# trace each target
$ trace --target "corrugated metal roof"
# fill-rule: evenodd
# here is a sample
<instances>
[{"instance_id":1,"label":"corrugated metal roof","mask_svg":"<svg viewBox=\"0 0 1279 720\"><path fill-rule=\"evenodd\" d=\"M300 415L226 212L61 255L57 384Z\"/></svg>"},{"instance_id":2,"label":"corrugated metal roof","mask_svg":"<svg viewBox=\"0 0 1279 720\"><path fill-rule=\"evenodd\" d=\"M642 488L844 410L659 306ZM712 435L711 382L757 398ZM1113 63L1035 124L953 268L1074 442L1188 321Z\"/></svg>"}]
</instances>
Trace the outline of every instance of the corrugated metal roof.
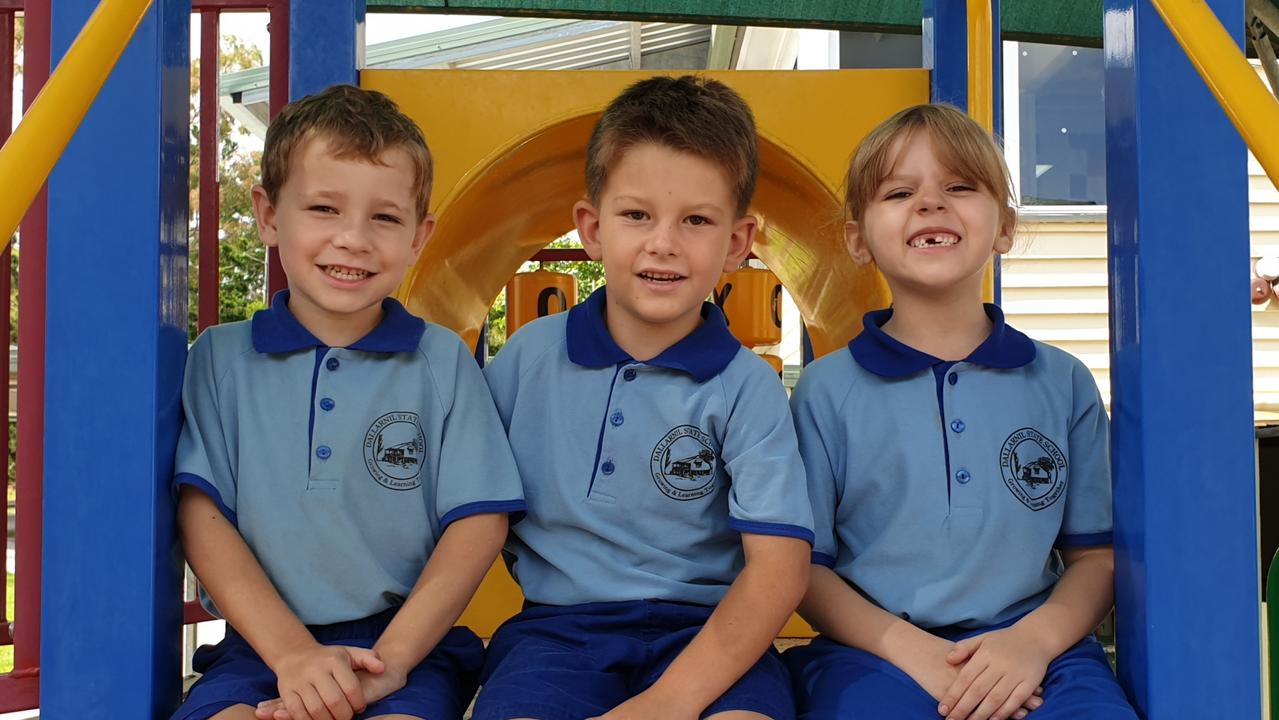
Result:
<instances>
[{"instance_id":1,"label":"corrugated metal roof","mask_svg":"<svg viewBox=\"0 0 1279 720\"><path fill-rule=\"evenodd\" d=\"M633 23L613 20L581 20L517 18L503 18L368 46L366 67L377 68L554 69L581 69L603 66L630 59ZM640 56L710 43L711 26L655 22L640 24ZM220 79L220 94L241 102L264 100L270 68L262 67L223 75Z\"/></svg>"}]
</instances>

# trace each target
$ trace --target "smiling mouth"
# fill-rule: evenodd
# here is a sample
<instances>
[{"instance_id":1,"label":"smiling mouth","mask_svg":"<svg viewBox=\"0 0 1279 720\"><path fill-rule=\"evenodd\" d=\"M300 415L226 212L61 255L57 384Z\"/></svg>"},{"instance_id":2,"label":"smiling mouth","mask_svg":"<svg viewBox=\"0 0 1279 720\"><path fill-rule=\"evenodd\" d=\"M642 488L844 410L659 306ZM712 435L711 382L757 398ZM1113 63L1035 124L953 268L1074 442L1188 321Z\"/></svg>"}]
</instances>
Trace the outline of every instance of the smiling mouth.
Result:
<instances>
[{"instance_id":1,"label":"smiling mouth","mask_svg":"<svg viewBox=\"0 0 1279 720\"><path fill-rule=\"evenodd\" d=\"M322 266L323 271L331 277L339 280L348 281L356 281L365 279L373 274L369 271L350 267L334 265Z\"/></svg>"},{"instance_id":2,"label":"smiling mouth","mask_svg":"<svg viewBox=\"0 0 1279 720\"><path fill-rule=\"evenodd\" d=\"M957 244L960 240L959 236L951 233L931 233L914 236L908 241L908 245L913 248L930 248L951 246Z\"/></svg>"},{"instance_id":3,"label":"smiling mouth","mask_svg":"<svg viewBox=\"0 0 1279 720\"><path fill-rule=\"evenodd\" d=\"M674 273L650 272L642 272L638 274L642 279L653 282L662 283L674 282L684 279L685 276Z\"/></svg>"}]
</instances>

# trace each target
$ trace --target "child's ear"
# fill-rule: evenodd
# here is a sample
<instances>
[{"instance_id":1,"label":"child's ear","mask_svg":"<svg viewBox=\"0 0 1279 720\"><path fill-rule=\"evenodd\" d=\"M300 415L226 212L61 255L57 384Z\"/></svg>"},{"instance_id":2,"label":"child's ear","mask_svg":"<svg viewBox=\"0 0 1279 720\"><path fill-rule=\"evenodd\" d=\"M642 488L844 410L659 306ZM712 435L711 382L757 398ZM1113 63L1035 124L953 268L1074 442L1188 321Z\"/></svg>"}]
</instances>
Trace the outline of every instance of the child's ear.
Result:
<instances>
[{"instance_id":1,"label":"child's ear","mask_svg":"<svg viewBox=\"0 0 1279 720\"><path fill-rule=\"evenodd\" d=\"M855 263L860 266L866 266L874 261L868 245L857 221L847 221L844 227L845 243L848 253Z\"/></svg>"},{"instance_id":2,"label":"child's ear","mask_svg":"<svg viewBox=\"0 0 1279 720\"><path fill-rule=\"evenodd\" d=\"M747 215L734 222L728 250L723 267L723 272L728 273L738 269L747 258L751 251L753 243L758 231L759 223L758 219L752 215Z\"/></svg>"},{"instance_id":3,"label":"child's ear","mask_svg":"<svg viewBox=\"0 0 1279 720\"><path fill-rule=\"evenodd\" d=\"M278 243L275 222L276 211L265 188L261 184L253 185L251 193L251 198L260 240L268 247L276 247Z\"/></svg>"},{"instance_id":4,"label":"child's ear","mask_svg":"<svg viewBox=\"0 0 1279 720\"><path fill-rule=\"evenodd\" d=\"M430 213L428 213L417 226L411 247L412 255L415 260L424 248L434 230L436 223L436 216Z\"/></svg>"},{"instance_id":5,"label":"child's ear","mask_svg":"<svg viewBox=\"0 0 1279 720\"><path fill-rule=\"evenodd\" d=\"M1015 233L1016 221L1016 211L1011 207L1006 207L1002 214L1000 229L994 243L993 249L995 253L1002 254L1009 252L1012 247Z\"/></svg>"},{"instance_id":6,"label":"child's ear","mask_svg":"<svg viewBox=\"0 0 1279 720\"><path fill-rule=\"evenodd\" d=\"M599 261L602 257L602 250L599 235L600 217L598 208L586 200L579 200L573 207L573 214L580 241L588 256L593 260Z\"/></svg>"}]
</instances>

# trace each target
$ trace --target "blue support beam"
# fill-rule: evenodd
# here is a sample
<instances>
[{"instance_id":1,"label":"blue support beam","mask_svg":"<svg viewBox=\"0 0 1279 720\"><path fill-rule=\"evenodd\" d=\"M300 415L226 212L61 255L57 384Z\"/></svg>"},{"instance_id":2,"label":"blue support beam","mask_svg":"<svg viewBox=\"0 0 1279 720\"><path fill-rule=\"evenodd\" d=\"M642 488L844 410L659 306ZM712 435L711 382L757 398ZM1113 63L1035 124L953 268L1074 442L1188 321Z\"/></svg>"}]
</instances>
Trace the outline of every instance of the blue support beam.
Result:
<instances>
[{"instance_id":1,"label":"blue support beam","mask_svg":"<svg viewBox=\"0 0 1279 720\"><path fill-rule=\"evenodd\" d=\"M1243 144L1149 1L1106 0L1104 21L1111 352L1118 657L1120 678L1143 717L1153 718L1255 718L1261 716L1256 479L1252 412L1250 310L1243 286L1249 259L1247 174ZM1209 0L1220 21L1241 40L1243 4L1235 0Z\"/></svg>"},{"instance_id":2,"label":"blue support beam","mask_svg":"<svg viewBox=\"0 0 1279 720\"><path fill-rule=\"evenodd\" d=\"M289 26L289 100L296 100L338 83L357 84L364 57L363 30L365 19L365 0L331 0L327 2L315 2L311 0L291 0Z\"/></svg>"},{"instance_id":3,"label":"blue support beam","mask_svg":"<svg viewBox=\"0 0 1279 720\"><path fill-rule=\"evenodd\" d=\"M922 63L924 68L930 70L930 96L932 102L950 104L964 111L968 111L968 26L967 3L960 0L922 0ZM991 0L992 32L989 39L992 55L992 74L993 132L1001 137L1003 125L1002 76L1002 50L1000 16L1000 0ZM993 291L995 304L1002 302L1000 257L996 256L992 260L994 276Z\"/></svg>"},{"instance_id":4,"label":"blue support beam","mask_svg":"<svg viewBox=\"0 0 1279 720\"><path fill-rule=\"evenodd\" d=\"M961 0L923 0L922 17L922 56L924 68L931 71L931 102L948 103L964 111L968 110L967 31L967 16L966 3Z\"/></svg>"},{"instance_id":5,"label":"blue support beam","mask_svg":"<svg viewBox=\"0 0 1279 720\"><path fill-rule=\"evenodd\" d=\"M178 704L180 688L181 567L170 487L173 453L180 425L180 389L187 343L187 285L189 54L190 0L156 0L49 179L49 213L42 636L40 705L42 717L79 719L166 718ZM52 57L56 65L98 4L97 0L60 0L52 5Z\"/></svg>"}]
</instances>

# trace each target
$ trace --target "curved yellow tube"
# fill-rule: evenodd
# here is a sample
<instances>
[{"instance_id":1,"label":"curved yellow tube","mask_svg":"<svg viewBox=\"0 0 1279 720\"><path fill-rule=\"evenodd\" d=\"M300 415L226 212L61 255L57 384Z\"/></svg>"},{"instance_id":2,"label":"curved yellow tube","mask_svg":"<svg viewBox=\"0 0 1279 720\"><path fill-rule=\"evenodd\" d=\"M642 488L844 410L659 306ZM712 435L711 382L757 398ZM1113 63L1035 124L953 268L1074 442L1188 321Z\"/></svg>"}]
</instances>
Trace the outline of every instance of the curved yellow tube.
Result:
<instances>
[{"instance_id":1,"label":"curved yellow tube","mask_svg":"<svg viewBox=\"0 0 1279 720\"><path fill-rule=\"evenodd\" d=\"M7 190L0 195L0 236L6 244L73 134L151 5L151 0L102 0L99 4L9 139L0 150L0 182Z\"/></svg>"},{"instance_id":2,"label":"curved yellow tube","mask_svg":"<svg viewBox=\"0 0 1279 720\"><path fill-rule=\"evenodd\" d=\"M1279 103L1269 92L1208 5L1200 0L1152 0L1153 4L1255 156L1275 186L1279 189L1279 132Z\"/></svg>"}]
</instances>

